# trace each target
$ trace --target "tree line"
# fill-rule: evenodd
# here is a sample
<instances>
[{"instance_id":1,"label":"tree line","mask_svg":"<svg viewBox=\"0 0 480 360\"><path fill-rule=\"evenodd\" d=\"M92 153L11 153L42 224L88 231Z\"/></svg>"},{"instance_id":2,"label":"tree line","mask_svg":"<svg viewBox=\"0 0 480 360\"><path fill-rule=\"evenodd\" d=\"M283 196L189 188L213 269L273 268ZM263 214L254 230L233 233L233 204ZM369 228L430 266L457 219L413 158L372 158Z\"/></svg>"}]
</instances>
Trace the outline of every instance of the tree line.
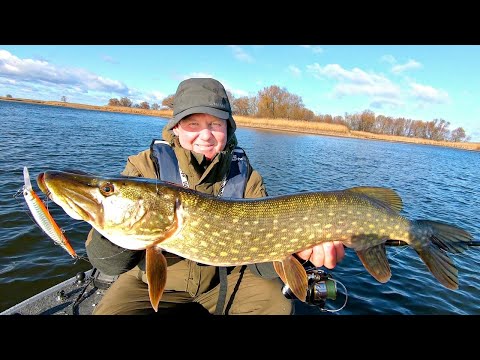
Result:
<instances>
[{"instance_id":1,"label":"tree line","mask_svg":"<svg viewBox=\"0 0 480 360\"><path fill-rule=\"evenodd\" d=\"M450 122L440 118L433 119L429 121L408 119L401 117L397 118L381 115L377 115L371 110L350 114L346 113L342 116L332 116L328 114L318 115L304 106L302 98L287 91L288 89L274 85L261 89L255 96L235 97L228 89L227 92L232 108L233 115L272 119L282 119L310 121L344 125L354 131L362 131L386 135L392 135L443 141L461 142L470 140L462 126L449 131ZM108 106L122 106L158 110L162 108L173 109L173 102L175 95L171 94L162 100L161 107L156 103L151 105L145 101L134 105L131 100L126 97L109 99Z\"/></svg>"},{"instance_id":2,"label":"tree line","mask_svg":"<svg viewBox=\"0 0 480 360\"><path fill-rule=\"evenodd\" d=\"M127 97L123 97L119 99L115 98L111 98L108 103L108 106L125 107L130 107L143 109L150 110L150 109L154 110L158 110L161 108L159 104L158 103L154 103L150 106L149 102L144 101L138 104L133 104L133 102Z\"/></svg>"}]
</instances>

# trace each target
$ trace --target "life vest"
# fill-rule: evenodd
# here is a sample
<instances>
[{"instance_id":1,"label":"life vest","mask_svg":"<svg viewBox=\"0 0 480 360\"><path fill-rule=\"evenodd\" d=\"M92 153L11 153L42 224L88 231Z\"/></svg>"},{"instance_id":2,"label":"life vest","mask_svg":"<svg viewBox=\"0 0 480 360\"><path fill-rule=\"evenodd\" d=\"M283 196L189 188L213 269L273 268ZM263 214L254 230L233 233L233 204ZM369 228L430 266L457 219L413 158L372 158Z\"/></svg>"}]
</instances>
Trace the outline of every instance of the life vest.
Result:
<instances>
[{"instance_id":1,"label":"life vest","mask_svg":"<svg viewBox=\"0 0 480 360\"><path fill-rule=\"evenodd\" d=\"M160 171L159 170L161 180L170 182L185 186L188 186L182 179L181 173L175 153L169 143L163 140L154 139L150 147L152 159ZM235 147L232 154L232 160L230 166L230 170L224 182L222 197L243 198L247 182L248 172L248 160L245 151L239 147Z\"/></svg>"}]
</instances>

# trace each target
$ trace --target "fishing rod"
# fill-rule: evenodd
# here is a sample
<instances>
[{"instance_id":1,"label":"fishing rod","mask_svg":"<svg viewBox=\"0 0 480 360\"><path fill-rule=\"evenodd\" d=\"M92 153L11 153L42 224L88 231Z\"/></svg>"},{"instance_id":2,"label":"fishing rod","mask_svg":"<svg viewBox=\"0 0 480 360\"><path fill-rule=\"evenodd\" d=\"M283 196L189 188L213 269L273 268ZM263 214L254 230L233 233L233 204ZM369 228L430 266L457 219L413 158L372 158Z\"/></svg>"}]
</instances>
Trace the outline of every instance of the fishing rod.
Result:
<instances>
[{"instance_id":1,"label":"fishing rod","mask_svg":"<svg viewBox=\"0 0 480 360\"><path fill-rule=\"evenodd\" d=\"M405 242L400 240L387 240L385 243L385 245L390 246L405 246L409 245ZM471 241L467 243L465 243L469 246L480 246L480 241Z\"/></svg>"}]
</instances>

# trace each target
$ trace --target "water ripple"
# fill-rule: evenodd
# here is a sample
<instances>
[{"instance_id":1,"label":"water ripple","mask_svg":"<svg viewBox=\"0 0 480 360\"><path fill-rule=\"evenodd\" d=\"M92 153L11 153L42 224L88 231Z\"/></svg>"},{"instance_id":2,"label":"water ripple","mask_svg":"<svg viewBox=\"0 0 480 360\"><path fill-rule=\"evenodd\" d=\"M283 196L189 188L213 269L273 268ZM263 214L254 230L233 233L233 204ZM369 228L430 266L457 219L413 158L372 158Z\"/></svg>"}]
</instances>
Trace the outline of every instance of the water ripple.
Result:
<instances>
[{"instance_id":1,"label":"water ripple","mask_svg":"<svg viewBox=\"0 0 480 360\"><path fill-rule=\"evenodd\" d=\"M75 261L40 230L30 216L22 195L14 197L23 184L23 166L28 166L35 191L40 192L35 180L40 172L50 169L76 169L103 175L116 175L122 171L128 156L148 148L153 138L161 138L161 130L168 120L153 117L82 110L37 105L0 102L0 116L6 125L1 133L0 149L3 159L0 173L0 311L91 266L85 260ZM402 214L411 219L427 219L444 221L464 228L480 241L480 166L480 153L437 147L286 133L241 128L236 131L240 146L244 147L253 165L263 176L270 196L306 191L323 191L343 189L354 186L385 186L396 190L403 199L404 207ZM480 277L478 273L480 258L479 249L472 249L452 257L458 269L460 288L454 291L444 288L432 275L413 249L406 248L387 248L392 274L391 280L384 284L377 282L365 269L354 251L349 248L343 262L330 272L334 278L346 286L348 294L347 307L334 315L365 314L480 314ZM78 253L85 254L84 243L90 227L87 223L71 219L57 205L49 202L50 210ZM337 300L328 304L331 309L342 305L344 298L340 286ZM303 313L326 314L315 307L299 306Z\"/></svg>"}]
</instances>

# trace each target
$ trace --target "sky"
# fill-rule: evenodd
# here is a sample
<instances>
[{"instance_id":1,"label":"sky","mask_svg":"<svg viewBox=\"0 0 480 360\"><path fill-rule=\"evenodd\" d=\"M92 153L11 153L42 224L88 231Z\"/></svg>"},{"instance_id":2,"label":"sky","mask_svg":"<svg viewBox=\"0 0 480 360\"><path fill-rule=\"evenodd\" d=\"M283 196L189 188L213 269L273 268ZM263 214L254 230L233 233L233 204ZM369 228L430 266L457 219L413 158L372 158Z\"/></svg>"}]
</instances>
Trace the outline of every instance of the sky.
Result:
<instances>
[{"instance_id":1,"label":"sky","mask_svg":"<svg viewBox=\"0 0 480 360\"><path fill-rule=\"evenodd\" d=\"M166 96L174 94L180 81L192 77L212 77L218 80L236 97L257 95L260 90L275 85L301 97L305 107L317 114L344 115L370 110L376 114L425 121L444 119L450 123L449 130L462 127L473 142L480 142L480 45L0 45L0 95L59 102L64 95L68 102L105 106L111 98L128 97L135 105L143 101L160 104Z\"/></svg>"}]
</instances>

